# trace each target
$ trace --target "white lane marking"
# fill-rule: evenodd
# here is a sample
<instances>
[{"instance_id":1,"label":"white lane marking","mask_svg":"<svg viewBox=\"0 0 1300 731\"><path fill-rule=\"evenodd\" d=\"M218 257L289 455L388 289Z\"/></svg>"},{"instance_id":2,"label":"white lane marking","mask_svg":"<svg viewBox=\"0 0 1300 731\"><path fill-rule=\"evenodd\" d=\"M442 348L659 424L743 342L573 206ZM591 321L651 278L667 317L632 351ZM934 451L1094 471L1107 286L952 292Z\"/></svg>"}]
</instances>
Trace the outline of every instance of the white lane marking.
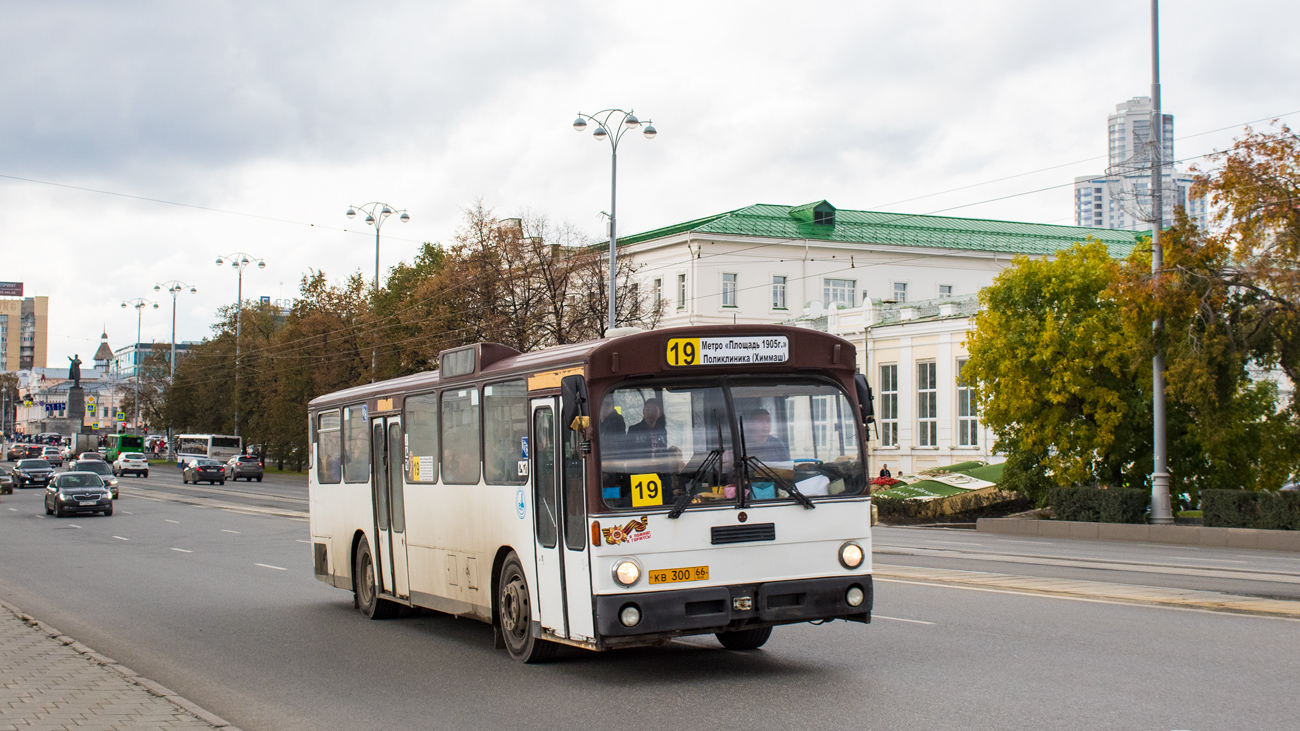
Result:
<instances>
[{"instance_id":1,"label":"white lane marking","mask_svg":"<svg viewBox=\"0 0 1300 731\"><path fill-rule=\"evenodd\" d=\"M238 534L241 532L227 529L222 529L222 532L225 532L234 534Z\"/></svg>"},{"instance_id":2,"label":"white lane marking","mask_svg":"<svg viewBox=\"0 0 1300 731\"><path fill-rule=\"evenodd\" d=\"M81 528L81 526L73 524L69 524L69 527L79 529Z\"/></svg>"},{"instance_id":3,"label":"white lane marking","mask_svg":"<svg viewBox=\"0 0 1300 731\"><path fill-rule=\"evenodd\" d=\"M871 619L882 619L896 621L926 625L934 625L935 622L885 616L883 615L873 614Z\"/></svg>"},{"instance_id":4,"label":"white lane marking","mask_svg":"<svg viewBox=\"0 0 1300 731\"><path fill-rule=\"evenodd\" d=\"M17 509L13 508L9 508L9 510L13 512L17 512Z\"/></svg>"},{"instance_id":5,"label":"white lane marking","mask_svg":"<svg viewBox=\"0 0 1300 731\"><path fill-rule=\"evenodd\" d=\"M126 511L122 511L124 514L129 515L134 515L134 513L132 512Z\"/></svg>"},{"instance_id":6,"label":"white lane marking","mask_svg":"<svg viewBox=\"0 0 1300 731\"><path fill-rule=\"evenodd\" d=\"M130 539L123 537L114 535L113 538L116 539L124 541L129 541Z\"/></svg>"},{"instance_id":7,"label":"white lane marking","mask_svg":"<svg viewBox=\"0 0 1300 731\"><path fill-rule=\"evenodd\" d=\"M300 539L296 539L296 542L307 544L311 544L311 541L304 540Z\"/></svg>"},{"instance_id":8,"label":"white lane marking","mask_svg":"<svg viewBox=\"0 0 1300 731\"><path fill-rule=\"evenodd\" d=\"M175 524L179 524L179 521L172 520L170 519L165 519L165 522L167 522Z\"/></svg>"},{"instance_id":9,"label":"white lane marking","mask_svg":"<svg viewBox=\"0 0 1300 731\"><path fill-rule=\"evenodd\" d=\"M178 552L187 553L193 553L193 551L179 548L172 547L170 550Z\"/></svg>"},{"instance_id":10,"label":"white lane marking","mask_svg":"<svg viewBox=\"0 0 1300 731\"><path fill-rule=\"evenodd\" d=\"M287 571L287 569L283 567L279 567L277 566L260 563L254 564L257 566L276 570Z\"/></svg>"},{"instance_id":11,"label":"white lane marking","mask_svg":"<svg viewBox=\"0 0 1300 731\"><path fill-rule=\"evenodd\" d=\"M998 542L1017 544L1034 545L1058 545L1054 542L1025 540L1003 539L994 539Z\"/></svg>"},{"instance_id":12,"label":"white lane marking","mask_svg":"<svg viewBox=\"0 0 1300 731\"><path fill-rule=\"evenodd\" d=\"M1242 618L1266 619L1290 622L1300 622L1298 618L1268 615L1252 614L1188 607L1181 607L1104 599L1046 594L1005 589L999 589L896 579L875 578L874 581L932 587L1021 596L1033 598L1040 598L1153 609L1201 613Z\"/></svg>"},{"instance_id":13,"label":"white lane marking","mask_svg":"<svg viewBox=\"0 0 1300 731\"><path fill-rule=\"evenodd\" d=\"M937 541L931 541L929 545L958 545L977 546L981 546L985 544L974 542L950 541L944 540Z\"/></svg>"}]
</instances>

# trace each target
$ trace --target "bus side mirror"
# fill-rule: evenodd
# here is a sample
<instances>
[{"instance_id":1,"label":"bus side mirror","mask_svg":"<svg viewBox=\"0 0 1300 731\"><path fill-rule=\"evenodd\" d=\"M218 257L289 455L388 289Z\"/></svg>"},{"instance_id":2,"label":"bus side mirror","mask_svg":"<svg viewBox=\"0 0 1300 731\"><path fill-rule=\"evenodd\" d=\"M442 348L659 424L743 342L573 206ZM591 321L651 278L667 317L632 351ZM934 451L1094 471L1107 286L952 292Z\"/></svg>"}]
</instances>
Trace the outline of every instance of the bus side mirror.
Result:
<instances>
[{"instance_id":1,"label":"bus side mirror","mask_svg":"<svg viewBox=\"0 0 1300 731\"><path fill-rule=\"evenodd\" d=\"M871 389L864 374L855 374L855 386L860 408L861 421L864 425L869 425L875 421L874 414L874 397Z\"/></svg>"},{"instance_id":2,"label":"bus side mirror","mask_svg":"<svg viewBox=\"0 0 1300 731\"><path fill-rule=\"evenodd\" d=\"M577 431L585 431L590 423L587 386L584 377L580 375L570 375L563 378L561 382L562 399L561 410L561 421L567 428Z\"/></svg>"}]
</instances>

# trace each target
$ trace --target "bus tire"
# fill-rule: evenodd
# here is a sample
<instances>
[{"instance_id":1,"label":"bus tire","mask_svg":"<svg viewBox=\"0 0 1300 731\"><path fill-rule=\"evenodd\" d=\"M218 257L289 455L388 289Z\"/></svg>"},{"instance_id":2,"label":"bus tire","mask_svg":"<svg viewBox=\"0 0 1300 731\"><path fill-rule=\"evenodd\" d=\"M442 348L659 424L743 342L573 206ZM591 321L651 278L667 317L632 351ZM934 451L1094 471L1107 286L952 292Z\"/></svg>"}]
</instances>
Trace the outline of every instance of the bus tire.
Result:
<instances>
[{"instance_id":1,"label":"bus tire","mask_svg":"<svg viewBox=\"0 0 1300 731\"><path fill-rule=\"evenodd\" d=\"M373 558L367 541L363 540L359 544L354 567L354 606L366 617L373 620L381 620L395 616L398 605L384 599L378 595Z\"/></svg>"},{"instance_id":2,"label":"bus tire","mask_svg":"<svg viewBox=\"0 0 1300 731\"><path fill-rule=\"evenodd\" d=\"M547 661L554 655L558 645L532 636L531 603L526 576L517 554L511 552L504 561L499 577L497 603L497 614L500 632L510 658L523 663L535 663Z\"/></svg>"},{"instance_id":3,"label":"bus tire","mask_svg":"<svg viewBox=\"0 0 1300 731\"><path fill-rule=\"evenodd\" d=\"M772 627L765 627L734 631L714 633L718 640L727 650L751 650L758 649L768 641L772 632Z\"/></svg>"}]
</instances>

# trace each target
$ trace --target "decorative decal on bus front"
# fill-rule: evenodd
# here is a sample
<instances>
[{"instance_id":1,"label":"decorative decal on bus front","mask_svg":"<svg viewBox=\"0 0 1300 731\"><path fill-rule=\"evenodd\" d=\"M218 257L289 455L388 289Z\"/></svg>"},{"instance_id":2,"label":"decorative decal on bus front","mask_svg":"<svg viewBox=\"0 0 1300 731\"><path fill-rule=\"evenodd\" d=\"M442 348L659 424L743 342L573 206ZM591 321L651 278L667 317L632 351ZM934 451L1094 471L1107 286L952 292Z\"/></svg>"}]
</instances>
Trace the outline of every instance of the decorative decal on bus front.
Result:
<instances>
[{"instance_id":1,"label":"decorative decal on bus front","mask_svg":"<svg viewBox=\"0 0 1300 731\"><path fill-rule=\"evenodd\" d=\"M750 337L676 338L668 340L665 354L668 365L674 367L750 364L783 363L789 360L789 339L783 335Z\"/></svg>"},{"instance_id":2,"label":"decorative decal on bus front","mask_svg":"<svg viewBox=\"0 0 1300 731\"><path fill-rule=\"evenodd\" d=\"M633 519L623 526L617 526L602 529L603 534L607 545L618 545L624 543L649 539L651 535L648 529L648 516L643 515L639 520Z\"/></svg>"}]
</instances>

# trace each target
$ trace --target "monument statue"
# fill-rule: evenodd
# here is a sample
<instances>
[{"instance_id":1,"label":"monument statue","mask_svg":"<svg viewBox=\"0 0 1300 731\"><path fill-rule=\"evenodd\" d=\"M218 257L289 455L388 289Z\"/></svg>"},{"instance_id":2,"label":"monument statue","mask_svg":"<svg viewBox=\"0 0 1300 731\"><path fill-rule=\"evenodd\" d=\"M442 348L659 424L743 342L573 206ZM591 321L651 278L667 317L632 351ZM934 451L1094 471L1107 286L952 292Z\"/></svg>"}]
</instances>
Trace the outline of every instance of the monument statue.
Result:
<instances>
[{"instance_id":1,"label":"monument statue","mask_svg":"<svg viewBox=\"0 0 1300 731\"><path fill-rule=\"evenodd\" d=\"M79 354L74 354L74 356L69 358L70 364L69 373L69 377L73 382L73 387L80 387L80 365L82 362L79 358Z\"/></svg>"}]
</instances>

